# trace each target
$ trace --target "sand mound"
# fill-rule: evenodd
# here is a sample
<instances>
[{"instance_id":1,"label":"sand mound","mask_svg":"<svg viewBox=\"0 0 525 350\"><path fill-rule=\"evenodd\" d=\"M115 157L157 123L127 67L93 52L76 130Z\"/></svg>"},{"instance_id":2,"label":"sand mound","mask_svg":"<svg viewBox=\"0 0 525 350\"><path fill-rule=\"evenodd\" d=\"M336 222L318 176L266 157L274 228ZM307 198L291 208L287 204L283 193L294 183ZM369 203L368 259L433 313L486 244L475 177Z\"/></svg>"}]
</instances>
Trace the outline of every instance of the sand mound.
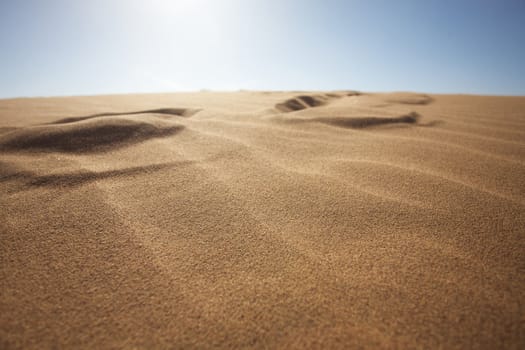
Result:
<instances>
[{"instance_id":1,"label":"sand mound","mask_svg":"<svg viewBox=\"0 0 525 350\"><path fill-rule=\"evenodd\" d=\"M429 96L425 94L408 93L404 93L400 92L401 93L395 93L387 94L383 95L386 102L393 103L401 104L420 105L426 105L432 103L433 99Z\"/></svg>"},{"instance_id":2,"label":"sand mound","mask_svg":"<svg viewBox=\"0 0 525 350\"><path fill-rule=\"evenodd\" d=\"M281 103L276 104L275 107L278 111L283 112L290 112L302 110L307 108L316 107L324 105L331 99L340 97L339 95L333 94L326 94L324 95L301 95L287 100Z\"/></svg>"},{"instance_id":3,"label":"sand mound","mask_svg":"<svg viewBox=\"0 0 525 350\"><path fill-rule=\"evenodd\" d=\"M183 126L167 122L120 118L94 117L82 122L69 122L56 125L28 127L9 132L0 136L0 150L11 151L53 151L77 153L105 151L144 141L149 139L170 136L182 130Z\"/></svg>"},{"instance_id":4,"label":"sand mound","mask_svg":"<svg viewBox=\"0 0 525 350\"><path fill-rule=\"evenodd\" d=\"M286 100L275 105L275 109L280 112L286 113L298 111L310 108L322 106L326 105L332 101L332 100L339 99L344 97L357 96L361 95L361 93L357 91L346 91L342 92L333 92L322 94L310 94L300 95Z\"/></svg>"},{"instance_id":5,"label":"sand mound","mask_svg":"<svg viewBox=\"0 0 525 350\"><path fill-rule=\"evenodd\" d=\"M294 118L278 119L290 123L320 123L343 128L363 129L366 128L400 124L416 124L420 118L419 114L415 112L408 113L409 114L396 117L324 117L302 118Z\"/></svg>"},{"instance_id":6,"label":"sand mound","mask_svg":"<svg viewBox=\"0 0 525 350\"><path fill-rule=\"evenodd\" d=\"M119 112L101 113L87 116L73 117L64 118L50 123L51 124L59 124L70 123L89 119L94 118L112 116L136 115L141 114L158 114L172 116L189 117L195 114L201 110L197 109L173 108L161 108L159 109L155 109L138 111L130 112Z\"/></svg>"}]
</instances>

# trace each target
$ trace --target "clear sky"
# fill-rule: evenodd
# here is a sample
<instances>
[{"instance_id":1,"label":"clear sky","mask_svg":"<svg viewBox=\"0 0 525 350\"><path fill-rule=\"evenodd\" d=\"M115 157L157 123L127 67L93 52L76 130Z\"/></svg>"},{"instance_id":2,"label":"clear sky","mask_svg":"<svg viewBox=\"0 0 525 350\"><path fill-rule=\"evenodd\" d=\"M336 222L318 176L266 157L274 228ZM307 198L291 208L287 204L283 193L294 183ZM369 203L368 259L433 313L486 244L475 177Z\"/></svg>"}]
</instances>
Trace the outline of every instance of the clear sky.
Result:
<instances>
[{"instance_id":1,"label":"clear sky","mask_svg":"<svg viewBox=\"0 0 525 350\"><path fill-rule=\"evenodd\" d=\"M277 90L323 90L354 89L366 91L411 91L525 95L525 0L205 0L0 0L0 97L102 94L108 93L254 89Z\"/></svg>"}]
</instances>

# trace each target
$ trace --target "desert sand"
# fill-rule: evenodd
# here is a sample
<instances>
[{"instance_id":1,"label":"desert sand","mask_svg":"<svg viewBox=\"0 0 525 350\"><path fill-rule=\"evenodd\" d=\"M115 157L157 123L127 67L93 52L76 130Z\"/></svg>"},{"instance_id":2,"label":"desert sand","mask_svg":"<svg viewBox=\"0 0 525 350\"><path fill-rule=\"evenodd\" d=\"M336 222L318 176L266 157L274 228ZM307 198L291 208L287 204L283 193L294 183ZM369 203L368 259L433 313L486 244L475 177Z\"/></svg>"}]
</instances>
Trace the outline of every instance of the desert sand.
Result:
<instances>
[{"instance_id":1,"label":"desert sand","mask_svg":"<svg viewBox=\"0 0 525 350\"><path fill-rule=\"evenodd\" d=\"M506 97L407 93L311 92L242 92L212 92L0 100L0 349L92 348L201 348L277 348L525 349L525 97Z\"/></svg>"}]
</instances>

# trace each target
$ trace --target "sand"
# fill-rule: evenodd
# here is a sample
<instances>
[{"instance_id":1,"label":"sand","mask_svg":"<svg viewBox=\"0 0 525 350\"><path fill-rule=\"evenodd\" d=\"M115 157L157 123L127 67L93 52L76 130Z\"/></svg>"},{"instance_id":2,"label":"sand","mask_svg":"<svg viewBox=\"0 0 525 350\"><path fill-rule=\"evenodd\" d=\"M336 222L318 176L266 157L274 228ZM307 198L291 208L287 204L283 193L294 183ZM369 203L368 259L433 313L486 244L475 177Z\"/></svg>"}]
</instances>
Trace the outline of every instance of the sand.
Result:
<instances>
[{"instance_id":1,"label":"sand","mask_svg":"<svg viewBox=\"0 0 525 350\"><path fill-rule=\"evenodd\" d=\"M505 97L404 93L372 94L349 91L323 92L240 92L228 93L213 92L0 100L0 349L93 348L200 348L324 348L525 349L525 97Z\"/></svg>"}]
</instances>

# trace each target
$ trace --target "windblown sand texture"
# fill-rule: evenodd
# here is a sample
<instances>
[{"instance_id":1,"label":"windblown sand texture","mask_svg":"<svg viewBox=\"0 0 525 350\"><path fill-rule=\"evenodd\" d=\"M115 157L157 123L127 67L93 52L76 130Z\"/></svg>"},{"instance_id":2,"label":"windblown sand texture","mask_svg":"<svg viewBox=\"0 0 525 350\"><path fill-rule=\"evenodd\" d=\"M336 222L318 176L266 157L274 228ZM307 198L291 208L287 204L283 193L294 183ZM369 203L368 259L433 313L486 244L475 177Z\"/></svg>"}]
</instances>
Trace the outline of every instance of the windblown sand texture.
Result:
<instances>
[{"instance_id":1,"label":"windblown sand texture","mask_svg":"<svg viewBox=\"0 0 525 350\"><path fill-rule=\"evenodd\" d=\"M246 348L291 349L318 348L525 349L525 97L493 97L404 93L374 94L341 91L335 92L259 92L168 94L0 100L0 349L94 348L165 349Z\"/></svg>"}]
</instances>

